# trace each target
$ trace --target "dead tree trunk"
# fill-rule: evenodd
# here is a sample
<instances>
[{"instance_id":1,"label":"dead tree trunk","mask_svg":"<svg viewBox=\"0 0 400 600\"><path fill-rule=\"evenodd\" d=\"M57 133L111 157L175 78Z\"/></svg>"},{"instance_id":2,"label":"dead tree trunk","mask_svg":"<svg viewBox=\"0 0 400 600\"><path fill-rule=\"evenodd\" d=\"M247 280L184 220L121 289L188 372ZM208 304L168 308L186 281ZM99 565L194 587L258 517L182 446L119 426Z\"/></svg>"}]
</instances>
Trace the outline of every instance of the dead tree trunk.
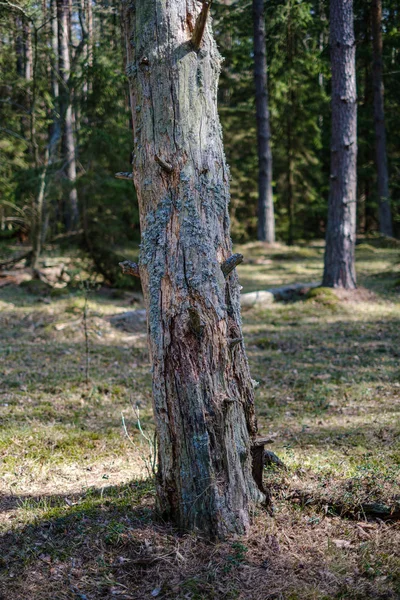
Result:
<instances>
[{"instance_id":1,"label":"dead tree trunk","mask_svg":"<svg viewBox=\"0 0 400 600\"><path fill-rule=\"evenodd\" d=\"M76 154L73 124L73 116L70 87L69 88L70 68L70 56L69 51L70 37L69 32L70 6L68 0L57 0L58 40L59 62L59 71L61 80L60 93L60 111L63 122L63 138L62 142L63 150L63 157L66 164L65 169L66 177L69 181L68 200L65 207L65 223L67 232L75 228L79 220L78 197L76 186Z\"/></svg>"},{"instance_id":2,"label":"dead tree trunk","mask_svg":"<svg viewBox=\"0 0 400 600\"><path fill-rule=\"evenodd\" d=\"M373 47L373 79L374 101L375 147L379 202L379 220L380 232L385 235L389 236L393 236L392 219L389 192L389 181L387 160L384 106L383 61L382 63L382 32L381 28L382 14L382 4L381 0L372 0L372 25Z\"/></svg>"},{"instance_id":3,"label":"dead tree trunk","mask_svg":"<svg viewBox=\"0 0 400 600\"><path fill-rule=\"evenodd\" d=\"M264 0L253 0L254 55L254 72L257 130L258 156L259 165L258 182L258 240L270 243L275 243L275 227L272 185L272 157L270 137L270 126L267 79L266 40L264 5Z\"/></svg>"},{"instance_id":4,"label":"dead tree trunk","mask_svg":"<svg viewBox=\"0 0 400 600\"><path fill-rule=\"evenodd\" d=\"M355 44L353 20L353 0L330 0L330 34L332 77L332 116L330 188L323 285L331 287L343 287L349 289L356 288L355 260L356 212L356 194L357 124L355 61Z\"/></svg>"},{"instance_id":5,"label":"dead tree trunk","mask_svg":"<svg viewBox=\"0 0 400 600\"><path fill-rule=\"evenodd\" d=\"M225 276L221 267L231 254L228 211L229 193L229 173L225 161L216 103L220 57L211 34L207 2L202 6L195 0L138 0L124 5L127 62L134 126L133 176L139 202L142 235L140 274L148 312L148 330L153 376L153 399L158 441L158 464L157 487L158 507L162 515L173 520L181 529L198 529L212 537L222 537L229 532L242 532L248 527L250 506L263 498L252 475L251 449L256 433L253 389L242 338L239 302L239 287L235 270Z\"/></svg>"}]
</instances>

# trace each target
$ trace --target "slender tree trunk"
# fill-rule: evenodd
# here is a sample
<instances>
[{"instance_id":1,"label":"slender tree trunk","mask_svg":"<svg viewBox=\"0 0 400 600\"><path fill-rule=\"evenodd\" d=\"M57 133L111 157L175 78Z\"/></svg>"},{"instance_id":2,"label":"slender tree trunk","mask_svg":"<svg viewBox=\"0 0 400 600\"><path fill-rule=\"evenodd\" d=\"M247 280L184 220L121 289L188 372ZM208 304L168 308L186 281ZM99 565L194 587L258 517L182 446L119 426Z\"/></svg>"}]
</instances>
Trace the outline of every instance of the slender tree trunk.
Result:
<instances>
[{"instance_id":1,"label":"slender tree trunk","mask_svg":"<svg viewBox=\"0 0 400 600\"><path fill-rule=\"evenodd\" d=\"M73 123L73 117L70 88L69 90L70 66L69 43L70 42L69 29L69 0L57 0L58 39L59 61L59 71L62 83L62 88L60 92L60 110L63 121L64 128L63 135L63 157L66 162L65 172L66 176L70 183L70 188L68 192L68 201L65 210L65 223L67 231L74 229L77 225L79 220L78 199L76 184L76 154Z\"/></svg>"},{"instance_id":2,"label":"slender tree trunk","mask_svg":"<svg viewBox=\"0 0 400 600\"><path fill-rule=\"evenodd\" d=\"M264 0L253 0L254 53L254 73L256 108L258 154L259 165L258 184L259 195L258 200L258 240L269 243L275 243L275 225L272 186L272 157L270 135L270 125L268 99L267 76L266 44Z\"/></svg>"},{"instance_id":3,"label":"slender tree trunk","mask_svg":"<svg viewBox=\"0 0 400 600\"><path fill-rule=\"evenodd\" d=\"M295 95L293 86L292 75L294 52L294 43L292 25L292 14L290 5L290 11L288 16L287 29L287 69L289 74L288 81L288 108L286 112L286 119L287 143L286 147L287 163L286 179L287 181L287 199L288 221L288 246L293 245L294 241L295 193L294 167L293 144L293 112L295 109Z\"/></svg>"},{"instance_id":4,"label":"slender tree trunk","mask_svg":"<svg viewBox=\"0 0 400 600\"><path fill-rule=\"evenodd\" d=\"M290 119L288 125L288 130L287 167L287 197L288 219L288 245L291 246L294 244L294 164L291 145L292 141L291 134L291 124Z\"/></svg>"},{"instance_id":5,"label":"slender tree trunk","mask_svg":"<svg viewBox=\"0 0 400 600\"><path fill-rule=\"evenodd\" d=\"M332 121L330 189L323 284L330 287L343 287L349 289L356 288L355 257L356 215L356 188L357 176L356 171L357 149L357 118L355 64L355 45L353 19L353 0L331 0L330 9L330 34L332 77Z\"/></svg>"},{"instance_id":6,"label":"slender tree trunk","mask_svg":"<svg viewBox=\"0 0 400 600\"><path fill-rule=\"evenodd\" d=\"M264 499L252 475L251 447L256 433L253 390L242 338L238 281L235 271L225 278L220 266L231 254L228 211L229 193L229 173L225 162L216 103L220 57L211 34L209 19L198 52L191 41L193 24L202 8L196 0L137 0L134 5L126 1L124 11L128 73L130 81L134 130L133 176L139 202L142 235L140 272L148 314L148 328L153 377L153 400L158 442L157 496L159 509L164 517L171 518L183 529L198 529L212 537L222 537L229 532L242 532L248 527L251 503Z\"/></svg>"},{"instance_id":7,"label":"slender tree trunk","mask_svg":"<svg viewBox=\"0 0 400 600\"><path fill-rule=\"evenodd\" d=\"M21 79L25 78L25 67L23 33L24 34L22 18L18 15L15 18L15 42L16 64L16 71L19 78ZM23 138L29 139L29 125L27 121L27 116L29 113L29 99L26 94L25 90L20 90L17 96L20 107L21 114L20 121L20 133Z\"/></svg>"},{"instance_id":8,"label":"slender tree trunk","mask_svg":"<svg viewBox=\"0 0 400 600\"><path fill-rule=\"evenodd\" d=\"M23 33L23 26L21 17L18 14L15 18L15 42L16 64L16 70L19 77L24 77L24 56Z\"/></svg>"},{"instance_id":9,"label":"slender tree trunk","mask_svg":"<svg viewBox=\"0 0 400 600\"><path fill-rule=\"evenodd\" d=\"M383 65L382 56L382 32L381 28L382 16L382 4L381 0L372 0L372 24L373 46L373 73L374 107L375 146L377 173L379 202L379 218L380 232L385 235L389 236L393 236L392 220L389 191L389 181L387 160L384 103Z\"/></svg>"},{"instance_id":10,"label":"slender tree trunk","mask_svg":"<svg viewBox=\"0 0 400 600\"><path fill-rule=\"evenodd\" d=\"M92 0L85 0L86 8L86 15L87 21L88 37L87 46L88 52L87 56L89 69L93 68L93 17L92 4ZM89 92L91 88L91 84L89 80Z\"/></svg>"},{"instance_id":11,"label":"slender tree trunk","mask_svg":"<svg viewBox=\"0 0 400 600\"><path fill-rule=\"evenodd\" d=\"M32 43L32 39L30 23L26 20L24 20L23 28L24 32L24 38L25 70L25 79L30 82L32 80L33 62Z\"/></svg>"},{"instance_id":12,"label":"slender tree trunk","mask_svg":"<svg viewBox=\"0 0 400 600\"><path fill-rule=\"evenodd\" d=\"M40 256L42 251L43 240L43 233L45 206L46 178L49 162L49 149L47 146L46 150L43 168L39 181L39 188L35 206L36 210L35 218L35 222L32 241L33 241L33 250L31 264L34 270L38 270Z\"/></svg>"}]
</instances>

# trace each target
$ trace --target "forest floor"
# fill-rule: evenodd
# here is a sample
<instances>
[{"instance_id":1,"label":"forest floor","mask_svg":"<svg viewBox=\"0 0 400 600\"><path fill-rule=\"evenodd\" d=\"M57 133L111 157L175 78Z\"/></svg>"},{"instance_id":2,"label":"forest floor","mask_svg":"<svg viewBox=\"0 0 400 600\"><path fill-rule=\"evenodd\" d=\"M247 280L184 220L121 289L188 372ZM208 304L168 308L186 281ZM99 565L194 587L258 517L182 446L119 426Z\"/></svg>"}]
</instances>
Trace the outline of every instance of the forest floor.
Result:
<instances>
[{"instance_id":1,"label":"forest floor","mask_svg":"<svg viewBox=\"0 0 400 600\"><path fill-rule=\"evenodd\" d=\"M154 519L154 487L149 472L149 445L137 429L134 407L139 406L141 427L151 438L151 378L144 319L117 322L111 316L141 307L138 296L126 291L100 289L88 295L86 324L88 353L85 344L84 293L78 289L51 294L28 283L0 288L0 458L0 598L9 600L188 599L294 600L363 599L394 599L400 597L400 316L399 248L385 248L374 240L366 240L357 247L358 290L351 293L319 292L243 312L245 340L253 378L259 382L256 393L260 433L270 438L270 447L286 465L286 470L265 469L265 478L273 493L274 515L257 510L250 534L213 545L192 534L178 535L171 526ZM321 281L323 245L266 248L257 243L239 247L247 261L237 269L245 292L295 282ZM66 261L66 257L54 256L53 261Z\"/></svg>"}]
</instances>

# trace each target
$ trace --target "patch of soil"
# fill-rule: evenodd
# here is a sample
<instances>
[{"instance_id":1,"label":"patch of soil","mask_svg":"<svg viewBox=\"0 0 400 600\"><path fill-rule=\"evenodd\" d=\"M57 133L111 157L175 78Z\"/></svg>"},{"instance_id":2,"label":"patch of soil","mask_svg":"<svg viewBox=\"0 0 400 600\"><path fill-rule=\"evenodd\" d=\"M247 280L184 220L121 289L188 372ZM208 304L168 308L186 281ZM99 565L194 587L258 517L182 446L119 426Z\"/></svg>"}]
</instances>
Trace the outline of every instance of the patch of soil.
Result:
<instances>
[{"instance_id":1,"label":"patch of soil","mask_svg":"<svg viewBox=\"0 0 400 600\"><path fill-rule=\"evenodd\" d=\"M364 302L362 303L373 302L379 302L378 296L374 292L363 287L359 287L353 290L349 290L338 288L332 290L341 302L349 303Z\"/></svg>"}]
</instances>

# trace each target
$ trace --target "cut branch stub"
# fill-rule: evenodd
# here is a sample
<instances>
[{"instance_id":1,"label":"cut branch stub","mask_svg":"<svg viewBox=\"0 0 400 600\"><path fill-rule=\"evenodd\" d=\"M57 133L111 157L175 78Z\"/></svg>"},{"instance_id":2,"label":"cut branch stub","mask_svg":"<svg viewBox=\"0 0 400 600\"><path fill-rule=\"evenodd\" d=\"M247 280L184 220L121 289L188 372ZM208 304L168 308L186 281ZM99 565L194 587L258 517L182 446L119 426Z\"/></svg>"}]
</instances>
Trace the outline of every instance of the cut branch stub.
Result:
<instances>
[{"instance_id":1,"label":"cut branch stub","mask_svg":"<svg viewBox=\"0 0 400 600\"><path fill-rule=\"evenodd\" d=\"M128 180L133 180L133 176L131 172L117 172L119 173L115 173L115 178L119 179Z\"/></svg>"},{"instance_id":2,"label":"cut branch stub","mask_svg":"<svg viewBox=\"0 0 400 600\"><path fill-rule=\"evenodd\" d=\"M173 166L169 163L165 161L156 154L154 157L155 161L162 167L162 169L169 173L171 173L173 170Z\"/></svg>"},{"instance_id":3,"label":"cut branch stub","mask_svg":"<svg viewBox=\"0 0 400 600\"><path fill-rule=\"evenodd\" d=\"M125 274L140 278L139 266L138 264L128 260L126 260L122 262L119 262L119 266L121 267L123 275L124 274Z\"/></svg>"},{"instance_id":4,"label":"cut branch stub","mask_svg":"<svg viewBox=\"0 0 400 600\"><path fill-rule=\"evenodd\" d=\"M195 25L193 34L191 40L193 45L196 50L199 50L204 32L211 4L211 1L207 2L203 2L202 8L200 13L197 18Z\"/></svg>"},{"instance_id":5,"label":"cut branch stub","mask_svg":"<svg viewBox=\"0 0 400 600\"><path fill-rule=\"evenodd\" d=\"M232 338L228 339L228 342L229 348L232 348L239 344L243 341L243 337L239 337L237 338Z\"/></svg>"},{"instance_id":6,"label":"cut branch stub","mask_svg":"<svg viewBox=\"0 0 400 600\"><path fill-rule=\"evenodd\" d=\"M221 269L226 279L228 276L233 270L236 266L243 262L243 255L238 253L236 253L231 256L224 262L221 265Z\"/></svg>"}]
</instances>

